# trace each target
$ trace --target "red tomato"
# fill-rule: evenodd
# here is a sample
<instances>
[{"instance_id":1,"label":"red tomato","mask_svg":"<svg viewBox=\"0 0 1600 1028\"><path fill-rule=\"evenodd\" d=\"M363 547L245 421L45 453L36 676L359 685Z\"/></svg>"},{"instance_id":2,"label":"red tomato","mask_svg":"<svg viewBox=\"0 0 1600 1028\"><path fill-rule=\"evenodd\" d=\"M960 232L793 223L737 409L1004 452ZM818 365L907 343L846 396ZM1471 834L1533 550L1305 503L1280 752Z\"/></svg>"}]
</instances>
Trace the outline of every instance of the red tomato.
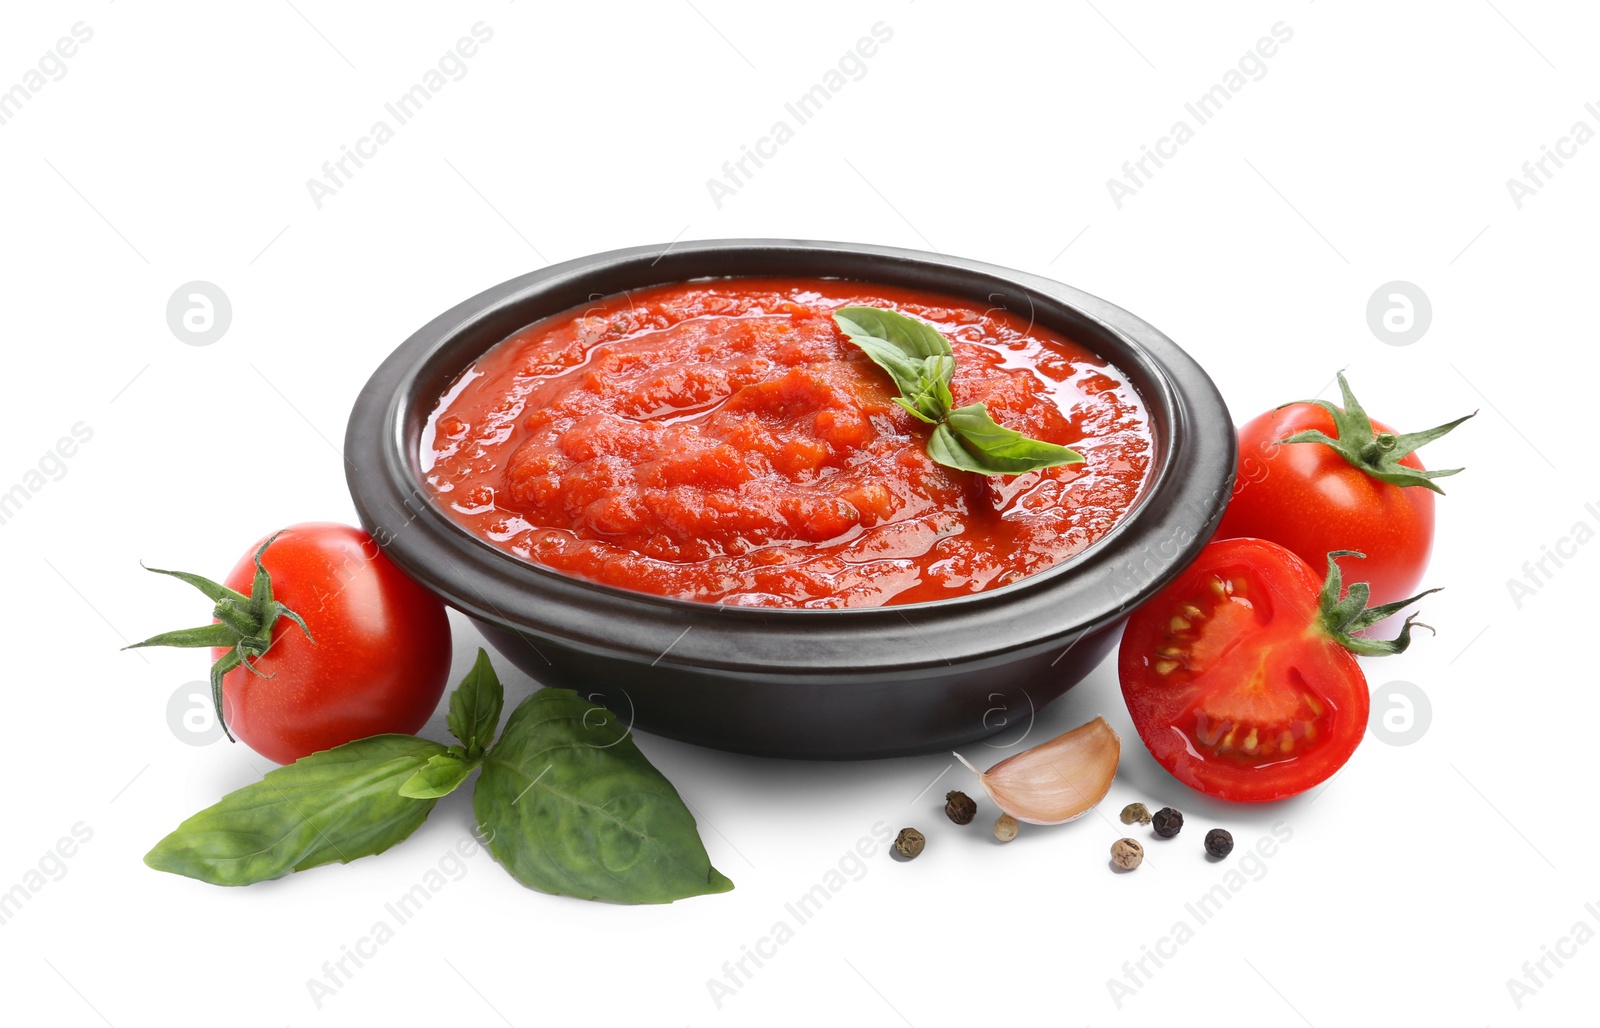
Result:
<instances>
[{"instance_id":1,"label":"red tomato","mask_svg":"<svg viewBox=\"0 0 1600 1028\"><path fill-rule=\"evenodd\" d=\"M1283 547L1258 539L1233 539L1210 543L1187 571L1130 617L1121 643L1118 675L1136 730L1156 760L1183 783L1218 798L1239 801L1268 801L1298 794L1327 779L1347 761L1364 735L1369 716L1369 694L1365 678L1354 657L1326 626L1318 600L1323 583L1308 565Z\"/></svg>"},{"instance_id":2,"label":"red tomato","mask_svg":"<svg viewBox=\"0 0 1600 1028\"><path fill-rule=\"evenodd\" d=\"M1345 570L1370 583L1372 603L1394 602L1415 594L1430 558L1434 534L1434 479L1460 470L1427 472L1413 450L1444 434L1467 418L1420 433L1401 435L1379 422L1369 420L1340 374L1345 407L1298 402L1261 415L1240 428L1240 470L1233 496L1215 538L1265 538L1289 548L1315 569L1323 567L1331 550L1355 550L1367 556L1359 565L1344 564ZM1280 442L1307 430L1319 432L1337 442L1338 447L1321 442ZM1396 476L1414 484L1394 484Z\"/></svg>"},{"instance_id":3,"label":"red tomato","mask_svg":"<svg viewBox=\"0 0 1600 1028\"><path fill-rule=\"evenodd\" d=\"M417 732L437 708L452 662L450 629L443 603L401 572L364 531L338 523L305 523L283 530L260 557L271 578L274 599L302 617L311 638L286 616L273 625L270 648L250 661L260 675L239 666L223 677L223 719L235 736L272 761L285 764L308 754L372 735ZM250 595L259 543L247 552L222 584ZM216 647L213 659L223 659L231 650Z\"/></svg>"},{"instance_id":4,"label":"red tomato","mask_svg":"<svg viewBox=\"0 0 1600 1028\"><path fill-rule=\"evenodd\" d=\"M1434 494L1424 487L1398 487L1369 477L1323 443L1277 444L1280 440L1305 429L1334 434L1333 417L1315 406L1295 404L1259 416L1240 428L1241 477L1217 533L1217 538L1264 538L1279 543L1313 566L1321 566L1330 550L1349 549L1367 554L1367 560L1346 569L1369 580L1376 602L1389 602L1414 594L1431 556L1434 529ZM1413 452L1400 462L1420 470L1424 466ZM1251 458L1259 462L1255 478L1249 478ZM1375 421L1377 431L1390 430Z\"/></svg>"}]
</instances>

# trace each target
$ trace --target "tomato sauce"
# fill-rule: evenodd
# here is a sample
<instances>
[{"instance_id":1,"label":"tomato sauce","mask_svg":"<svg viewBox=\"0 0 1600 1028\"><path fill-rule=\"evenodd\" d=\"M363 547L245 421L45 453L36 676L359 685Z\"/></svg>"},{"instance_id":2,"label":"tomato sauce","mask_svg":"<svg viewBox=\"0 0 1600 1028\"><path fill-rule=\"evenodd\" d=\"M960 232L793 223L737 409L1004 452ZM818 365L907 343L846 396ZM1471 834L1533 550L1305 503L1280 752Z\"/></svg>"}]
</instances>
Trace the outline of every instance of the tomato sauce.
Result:
<instances>
[{"instance_id":1,"label":"tomato sauce","mask_svg":"<svg viewBox=\"0 0 1600 1028\"><path fill-rule=\"evenodd\" d=\"M519 330L471 365L439 400L423 434L421 463L435 502L467 530L518 557L583 579L669 597L731 605L826 608L925 602L1000 587L1050 567L1101 539L1133 504L1151 471L1152 441L1145 404L1114 367L1026 316L934 293L848 281L750 278L688 282L609 297ZM999 424L1080 452L1085 462L1006 477L955 471L932 462L925 450L929 427L894 404L895 386L832 322L832 310L846 305L888 306L932 322L951 339L957 364L952 389L956 406L983 401Z\"/></svg>"}]
</instances>

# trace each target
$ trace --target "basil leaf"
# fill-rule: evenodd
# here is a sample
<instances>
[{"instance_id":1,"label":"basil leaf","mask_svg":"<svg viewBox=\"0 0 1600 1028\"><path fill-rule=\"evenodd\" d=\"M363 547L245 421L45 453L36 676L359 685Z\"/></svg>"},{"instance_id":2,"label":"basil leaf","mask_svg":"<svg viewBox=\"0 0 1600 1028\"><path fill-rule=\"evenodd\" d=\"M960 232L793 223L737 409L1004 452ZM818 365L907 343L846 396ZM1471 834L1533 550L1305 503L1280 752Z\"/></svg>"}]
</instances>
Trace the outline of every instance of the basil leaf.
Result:
<instances>
[{"instance_id":1,"label":"basil leaf","mask_svg":"<svg viewBox=\"0 0 1600 1028\"><path fill-rule=\"evenodd\" d=\"M895 401L914 416L929 424L936 424L945 417L953 401L949 386L954 374L955 362L952 356L937 355L925 358L913 390L897 397Z\"/></svg>"},{"instance_id":2,"label":"basil leaf","mask_svg":"<svg viewBox=\"0 0 1600 1028\"><path fill-rule=\"evenodd\" d=\"M947 338L930 324L892 310L861 306L841 307L833 315L835 322L850 340L893 378L902 396L911 399L922 391L919 387L927 370L926 359L932 357L952 357L949 368L953 376L953 352ZM934 419L943 416L942 409Z\"/></svg>"},{"instance_id":3,"label":"basil leaf","mask_svg":"<svg viewBox=\"0 0 1600 1028\"><path fill-rule=\"evenodd\" d=\"M927 453L940 465L976 473L1013 475L1042 468L1083 462L1082 456L1063 446L1029 438L995 423L982 402L954 409L950 386L956 366L950 341L932 325L892 310L860 306L839 308L832 317L854 344L891 375L901 395L894 401L918 420L935 426L927 444Z\"/></svg>"},{"instance_id":4,"label":"basil leaf","mask_svg":"<svg viewBox=\"0 0 1600 1028\"><path fill-rule=\"evenodd\" d=\"M522 884L545 892L622 903L664 903L691 896L729 891L734 884L711 866L693 817L671 784L650 764L612 714L568 690L547 688L529 697L510 716L499 741L486 757L474 796L475 813L491 854Z\"/></svg>"},{"instance_id":5,"label":"basil leaf","mask_svg":"<svg viewBox=\"0 0 1600 1028\"><path fill-rule=\"evenodd\" d=\"M919 359L938 355L951 356L953 351L948 340L936 327L922 320L888 309L863 306L841 307L833 313L834 320L858 346L864 340L885 342L905 357Z\"/></svg>"},{"instance_id":6,"label":"basil leaf","mask_svg":"<svg viewBox=\"0 0 1600 1028\"><path fill-rule=\"evenodd\" d=\"M414 799L438 799L454 791L481 762L475 759L465 760L450 753L434 755L401 785L398 791L399 796Z\"/></svg>"},{"instance_id":7,"label":"basil leaf","mask_svg":"<svg viewBox=\"0 0 1600 1028\"><path fill-rule=\"evenodd\" d=\"M946 421L935 428L928 444L928 453L937 462L949 467L985 474L1017 474L1041 468L1083 462L1082 456L1063 446L1029 438L995 423L983 402L949 410Z\"/></svg>"},{"instance_id":8,"label":"basil leaf","mask_svg":"<svg viewBox=\"0 0 1600 1028\"><path fill-rule=\"evenodd\" d=\"M408 837L425 819L436 801L400 797L398 787L445 748L437 743L407 735L378 735L312 754L266 774L261 781L228 794L221 801L189 818L145 855L145 863L152 868L219 885L246 885L332 862L344 862L383 851Z\"/></svg>"},{"instance_id":9,"label":"basil leaf","mask_svg":"<svg viewBox=\"0 0 1600 1028\"><path fill-rule=\"evenodd\" d=\"M477 758L492 742L503 709L503 687L494 670L486 651L480 647L476 661L450 697L447 721L449 729L465 748L467 756Z\"/></svg>"}]
</instances>

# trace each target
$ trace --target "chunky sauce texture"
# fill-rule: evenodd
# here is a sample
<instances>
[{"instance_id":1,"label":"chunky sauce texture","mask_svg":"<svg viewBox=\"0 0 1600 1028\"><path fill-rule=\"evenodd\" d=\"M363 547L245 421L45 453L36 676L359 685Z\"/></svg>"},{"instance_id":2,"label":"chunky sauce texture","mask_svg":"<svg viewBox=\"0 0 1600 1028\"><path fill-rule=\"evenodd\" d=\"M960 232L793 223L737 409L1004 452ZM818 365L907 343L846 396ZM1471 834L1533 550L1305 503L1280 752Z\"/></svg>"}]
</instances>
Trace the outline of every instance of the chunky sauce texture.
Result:
<instances>
[{"instance_id":1,"label":"chunky sauce texture","mask_svg":"<svg viewBox=\"0 0 1600 1028\"><path fill-rule=\"evenodd\" d=\"M1100 539L1134 503L1150 472L1152 441L1144 402L1114 367L1021 314L923 291L835 280L749 278L689 282L613 296L529 326L499 344L468 368L439 400L422 439L421 463L434 500L465 528L516 556L584 579L670 597L731 605L820 608L927 602L1002 586L1055 565ZM891 307L934 323L951 339L957 363L952 389L956 406L984 401L999 424L1079 451L1086 462L1006 477L959 472L936 464L925 454L928 427L894 404L895 386L835 325L830 313L847 304Z\"/></svg>"}]
</instances>

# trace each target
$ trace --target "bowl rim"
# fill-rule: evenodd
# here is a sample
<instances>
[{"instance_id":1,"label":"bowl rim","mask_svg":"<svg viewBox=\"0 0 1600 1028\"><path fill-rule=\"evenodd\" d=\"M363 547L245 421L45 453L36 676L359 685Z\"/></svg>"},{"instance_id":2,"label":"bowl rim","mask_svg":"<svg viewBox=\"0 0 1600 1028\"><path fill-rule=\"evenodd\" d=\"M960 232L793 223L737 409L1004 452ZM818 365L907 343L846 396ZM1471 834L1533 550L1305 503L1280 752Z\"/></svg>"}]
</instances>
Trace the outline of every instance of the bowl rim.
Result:
<instances>
[{"instance_id":1,"label":"bowl rim","mask_svg":"<svg viewBox=\"0 0 1600 1028\"><path fill-rule=\"evenodd\" d=\"M795 675L866 674L1006 658L1023 651L1066 645L1119 618L1181 571L1211 536L1231 495L1238 447L1228 410L1210 377L1181 348L1141 318L1088 293L1041 276L942 254L867 244L781 239L714 239L625 248L576 258L492 286L435 317L396 348L370 377L352 409L345 440L347 482L362 523L390 558L428 589L467 614L570 649L693 668L769 673L789 666ZM995 589L914 604L819 609L730 606L639 592L583 579L525 560L480 538L436 507L422 477L419 435L443 388L483 353L521 328L601 296L689 280L766 276L829 278L900 285L1003 305L1025 299L1033 316L1111 363L1145 402L1154 439L1154 466L1134 504L1100 540L1049 568ZM1050 618L1048 607L1064 608L1078 616ZM1119 570L1119 558L1131 554L1144 558Z\"/></svg>"}]
</instances>

